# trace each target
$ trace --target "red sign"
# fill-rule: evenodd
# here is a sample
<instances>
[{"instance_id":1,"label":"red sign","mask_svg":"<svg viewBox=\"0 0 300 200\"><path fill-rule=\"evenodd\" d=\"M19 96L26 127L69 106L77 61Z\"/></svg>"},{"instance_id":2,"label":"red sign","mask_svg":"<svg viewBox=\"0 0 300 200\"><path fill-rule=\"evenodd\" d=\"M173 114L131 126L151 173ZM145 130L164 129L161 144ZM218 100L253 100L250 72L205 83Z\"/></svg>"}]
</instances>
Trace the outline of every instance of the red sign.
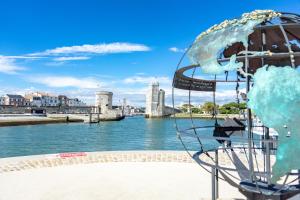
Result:
<instances>
[{"instance_id":1,"label":"red sign","mask_svg":"<svg viewBox=\"0 0 300 200\"><path fill-rule=\"evenodd\" d=\"M84 152L77 152L75 153L60 153L59 156L60 158L64 158L77 157L86 156L88 155Z\"/></svg>"}]
</instances>

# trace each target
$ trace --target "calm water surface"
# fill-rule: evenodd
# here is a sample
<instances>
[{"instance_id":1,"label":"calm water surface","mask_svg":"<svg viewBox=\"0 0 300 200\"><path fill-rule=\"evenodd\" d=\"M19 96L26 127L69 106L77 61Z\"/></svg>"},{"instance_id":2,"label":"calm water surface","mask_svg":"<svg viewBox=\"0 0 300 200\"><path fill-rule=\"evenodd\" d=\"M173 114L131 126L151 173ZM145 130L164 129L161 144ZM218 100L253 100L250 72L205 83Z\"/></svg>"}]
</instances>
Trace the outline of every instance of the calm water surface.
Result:
<instances>
[{"instance_id":1,"label":"calm water surface","mask_svg":"<svg viewBox=\"0 0 300 200\"><path fill-rule=\"evenodd\" d=\"M146 119L142 117L130 117L121 121L109 122L102 122L99 124L87 124L81 123L59 124L37 125L27 126L5 127L0 128L0 157L5 157L31 155L65 152L98 151L123 150L184 150L180 142L177 138L173 119ZM196 125L210 125L214 123L212 120L195 120ZM187 119L183 119L179 121L181 127L191 127L191 122Z\"/></svg>"}]
</instances>

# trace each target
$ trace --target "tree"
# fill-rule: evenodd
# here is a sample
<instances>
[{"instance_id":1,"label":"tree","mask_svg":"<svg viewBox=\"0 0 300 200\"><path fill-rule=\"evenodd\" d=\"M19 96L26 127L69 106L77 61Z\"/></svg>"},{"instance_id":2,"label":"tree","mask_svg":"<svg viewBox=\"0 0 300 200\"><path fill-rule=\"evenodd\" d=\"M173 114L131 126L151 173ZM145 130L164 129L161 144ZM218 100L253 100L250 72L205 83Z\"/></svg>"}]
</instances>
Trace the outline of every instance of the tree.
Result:
<instances>
[{"instance_id":1,"label":"tree","mask_svg":"<svg viewBox=\"0 0 300 200\"><path fill-rule=\"evenodd\" d=\"M180 107L188 108L191 107L191 108L195 106L191 104L184 104Z\"/></svg>"},{"instance_id":2,"label":"tree","mask_svg":"<svg viewBox=\"0 0 300 200\"><path fill-rule=\"evenodd\" d=\"M246 109L246 103L241 103L239 104L235 102L232 102L225 104L221 106L219 110L221 114L239 114L240 111Z\"/></svg>"},{"instance_id":3,"label":"tree","mask_svg":"<svg viewBox=\"0 0 300 200\"><path fill-rule=\"evenodd\" d=\"M215 111L213 110L218 110L218 105L216 105L216 109L214 103L212 102L205 102L202 106L202 110L207 114L211 114Z\"/></svg>"},{"instance_id":4,"label":"tree","mask_svg":"<svg viewBox=\"0 0 300 200\"><path fill-rule=\"evenodd\" d=\"M185 113L189 110L188 109L184 107L181 107L180 110Z\"/></svg>"},{"instance_id":5,"label":"tree","mask_svg":"<svg viewBox=\"0 0 300 200\"><path fill-rule=\"evenodd\" d=\"M247 103L243 102L241 103L240 104L240 108L241 110L245 110L247 107Z\"/></svg>"},{"instance_id":6,"label":"tree","mask_svg":"<svg viewBox=\"0 0 300 200\"><path fill-rule=\"evenodd\" d=\"M222 106L221 106L219 110L220 114L231 114L231 111L228 109Z\"/></svg>"},{"instance_id":7,"label":"tree","mask_svg":"<svg viewBox=\"0 0 300 200\"><path fill-rule=\"evenodd\" d=\"M196 107L194 107L191 109L192 113L201 114L203 113L201 109Z\"/></svg>"},{"instance_id":8,"label":"tree","mask_svg":"<svg viewBox=\"0 0 300 200\"><path fill-rule=\"evenodd\" d=\"M190 112L190 110L191 110L195 107L191 104L183 104L180 109L184 112Z\"/></svg>"}]
</instances>

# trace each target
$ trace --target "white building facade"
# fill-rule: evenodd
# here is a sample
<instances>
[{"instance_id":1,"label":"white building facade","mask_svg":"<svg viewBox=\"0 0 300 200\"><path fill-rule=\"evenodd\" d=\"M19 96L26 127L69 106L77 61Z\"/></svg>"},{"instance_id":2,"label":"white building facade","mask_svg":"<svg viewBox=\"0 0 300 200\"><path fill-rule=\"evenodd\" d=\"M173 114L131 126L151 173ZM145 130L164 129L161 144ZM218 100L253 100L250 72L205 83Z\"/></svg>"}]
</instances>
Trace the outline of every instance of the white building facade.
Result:
<instances>
[{"instance_id":1,"label":"white building facade","mask_svg":"<svg viewBox=\"0 0 300 200\"><path fill-rule=\"evenodd\" d=\"M33 96L31 100L30 101L32 106L41 107L42 105L41 97Z\"/></svg>"},{"instance_id":2,"label":"white building facade","mask_svg":"<svg viewBox=\"0 0 300 200\"><path fill-rule=\"evenodd\" d=\"M5 102L4 104L7 105L20 106L24 106L25 104L25 99L24 97L20 95L11 94L7 94L4 96Z\"/></svg>"},{"instance_id":3,"label":"white building facade","mask_svg":"<svg viewBox=\"0 0 300 200\"><path fill-rule=\"evenodd\" d=\"M4 96L0 96L0 105L5 105L5 97Z\"/></svg>"},{"instance_id":4,"label":"white building facade","mask_svg":"<svg viewBox=\"0 0 300 200\"><path fill-rule=\"evenodd\" d=\"M65 106L69 106L74 107L78 106L78 107L82 106L86 106L86 104L77 98L68 98L67 96L63 95L61 95L57 96L46 93L40 92L32 92L34 93L29 93L25 95L26 100L29 100L31 106L42 107L48 107Z\"/></svg>"},{"instance_id":5,"label":"white building facade","mask_svg":"<svg viewBox=\"0 0 300 200\"><path fill-rule=\"evenodd\" d=\"M58 106L59 102L58 98L59 97L50 95L46 95L41 97L42 99L42 106Z\"/></svg>"},{"instance_id":6,"label":"white building facade","mask_svg":"<svg viewBox=\"0 0 300 200\"><path fill-rule=\"evenodd\" d=\"M42 105L41 97L36 95L33 93L28 93L30 94L25 94L25 99L30 102L30 105L36 107L41 107Z\"/></svg>"},{"instance_id":7,"label":"white building facade","mask_svg":"<svg viewBox=\"0 0 300 200\"><path fill-rule=\"evenodd\" d=\"M32 106L43 107L45 107L50 106L50 107L54 106L58 106L59 104L59 100L57 96L46 93L40 92L32 92L34 93L27 94L25 95L26 99L29 99L31 103Z\"/></svg>"},{"instance_id":8,"label":"white building facade","mask_svg":"<svg viewBox=\"0 0 300 200\"><path fill-rule=\"evenodd\" d=\"M71 107L75 107L86 106L86 104L78 99L79 98L70 98L66 101L68 102L67 105Z\"/></svg>"},{"instance_id":9,"label":"white building facade","mask_svg":"<svg viewBox=\"0 0 300 200\"><path fill-rule=\"evenodd\" d=\"M59 95L58 97L59 101L59 106L68 106L69 98L67 96L63 95Z\"/></svg>"}]
</instances>

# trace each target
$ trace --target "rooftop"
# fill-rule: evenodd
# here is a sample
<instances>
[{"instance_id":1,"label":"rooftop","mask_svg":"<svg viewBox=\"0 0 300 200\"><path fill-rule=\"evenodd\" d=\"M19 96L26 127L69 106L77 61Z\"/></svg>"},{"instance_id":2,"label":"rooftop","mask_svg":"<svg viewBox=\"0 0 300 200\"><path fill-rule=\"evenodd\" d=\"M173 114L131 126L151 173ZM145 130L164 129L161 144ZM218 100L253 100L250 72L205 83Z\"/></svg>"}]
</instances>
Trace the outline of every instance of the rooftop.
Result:
<instances>
[{"instance_id":1,"label":"rooftop","mask_svg":"<svg viewBox=\"0 0 300 200\"><path fill-rule=\"evenodd\" d=\"M25 98L21 95L8 94L6 95L10 98Z\"/></svg>"}]
</instances>

